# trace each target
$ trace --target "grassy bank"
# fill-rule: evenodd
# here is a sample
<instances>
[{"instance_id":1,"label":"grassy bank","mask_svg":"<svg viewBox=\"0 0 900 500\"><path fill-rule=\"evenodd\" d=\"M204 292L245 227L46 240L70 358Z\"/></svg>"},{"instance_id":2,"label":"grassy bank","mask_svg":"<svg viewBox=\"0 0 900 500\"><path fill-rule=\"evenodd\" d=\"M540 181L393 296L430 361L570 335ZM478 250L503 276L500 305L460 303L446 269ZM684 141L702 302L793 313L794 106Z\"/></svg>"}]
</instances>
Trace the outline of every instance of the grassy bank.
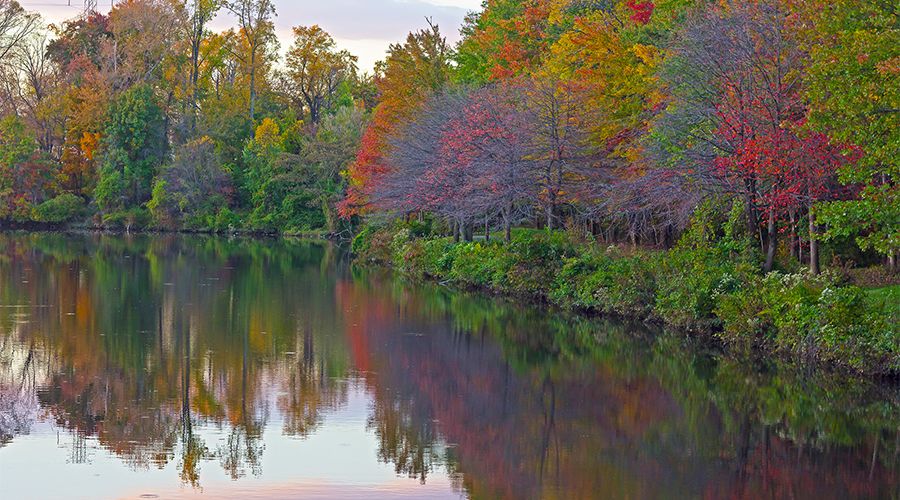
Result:
<instances>
[{"instance_id":1,"label":"grassy bank","mask_svg":"<svg viewBox=\"0 0 900 500\"><path fill-rule=\"evenodd\" d=\"M655 321L685 332L715 336L730 352L772 354L804 364L820 364L871 375L900 374L900 310L897 303L899 286L869 290L850 284L842 274L831 271L815 277L805 272L775 272L764 275L750 244L702 226L689 231L675 248L667 251L638 250L603 246L592 242L576 241L566 233L516 229L509 244L496 237L490 241L454 242L452 238L430 237L418 228L398 224L380 229L364 228L354 241L353 250L360 259L390 264L406 274L516 296L536 298L564 307Z\"/></svg>"}]
</instances>

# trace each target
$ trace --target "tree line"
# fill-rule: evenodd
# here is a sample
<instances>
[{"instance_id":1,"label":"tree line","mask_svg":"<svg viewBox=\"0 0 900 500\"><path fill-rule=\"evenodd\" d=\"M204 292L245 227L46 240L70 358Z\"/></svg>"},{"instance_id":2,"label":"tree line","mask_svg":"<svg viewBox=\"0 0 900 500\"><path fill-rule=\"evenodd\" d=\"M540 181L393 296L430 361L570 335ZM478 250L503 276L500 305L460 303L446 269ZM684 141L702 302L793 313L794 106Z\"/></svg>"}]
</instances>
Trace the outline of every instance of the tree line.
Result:
<instances>
[{"instance_id":1,"label":"tree line","mask_svg":"<svg viewBox=\"0 0 900 500\"><path fill-rule=\"evenodd\" d=\"M900 205L897 190L900 128L900 9L892 2L793 0L714 1L706 0L485 0L482 11L469 15L462 29L463 40L452 48L434 26L410 35L405 44L393 46L375 81L380 97L354 163L348 168L349 191L340 208L344 215L431 216L459 238L470 240L476 227L489 232L518 225L575 229L607 240L668 247L678 237L700 205L716 205L725 214L736 201L744 207L743 222L771 271L779 247L819 272L819 241L832 241L835 248L855 246L873 256L879 254L893 266L900 246Z\"/></svg>"},{"instance_id":2,"label":"tree line","mask_svg":"<svg viewBox=\"0 0 900 500\"><path fill-rule=\"evenodd\" d=\"M0 218L8 224L76 222L105 227L149 227L224 230L231 228L270 230L334 228L338 222L332 207L344 195L341 171L353 156L375 94L372 78L358 71L356 57L337 47L332 37L318 26L295 26L292 43L281 62L273 23L276 15L272 0L132 0L118 3L108 15L91 11L58 25L51 25L13 0L0 0ZM229 14L236 26L222 32L211 31L209 24L219 14Z\"/></svg>"},{"instance_id":3,"label":"tree line","mask_svg":"<svg viewBox=\"0 0 900 500\"><path fill-rule=\"evenodd\" d=\"M900 15L894 2L789 0L488 0L465 19L459 44L450 44L432 22L390 47L371 75L360 72L355 59L318 26L296 26L287 56L280 60L272 0L132 0L116 5L108 16L93 11L52 27L13 0L0 0L0 218L8 223L89 221L93 226L152 227L222 230L241 228L275 231L324 229L379 216L429 218L460 238L471 239L476 229L509 233L516 225L577 229L609 242L671 246L701 204L714 204L727 214L735 201L744 207L744 224L771 270L779 247L817 272L821 241L853 254L879 255L894 266L900 245L900 213L897 184L900 134ZM209 21L228 11L236 26L213 33Z\"/></svg>"}]
</instances>

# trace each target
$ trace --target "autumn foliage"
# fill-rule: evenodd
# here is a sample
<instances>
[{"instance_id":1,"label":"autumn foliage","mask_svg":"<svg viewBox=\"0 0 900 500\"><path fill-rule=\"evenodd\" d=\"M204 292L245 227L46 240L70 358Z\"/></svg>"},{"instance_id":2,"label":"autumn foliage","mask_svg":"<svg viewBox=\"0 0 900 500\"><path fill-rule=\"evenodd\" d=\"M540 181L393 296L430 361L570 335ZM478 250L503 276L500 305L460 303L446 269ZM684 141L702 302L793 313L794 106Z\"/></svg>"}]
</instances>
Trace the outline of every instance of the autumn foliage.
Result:
<instances>
[{"instance_id":1,"label":"autumn foliage","mask_svg":"<svg viewBox=\"0 0 900 500\"><path fill-rule=\"evenodd\" d=\"M352 186L345 204L345 215L378 212L401 216L423 212L437 215L460 237L468 237L473 226L504 227L519 223L548 227L577 226L612 237L660 244L682 231L701 199L738 200L746 206L745 228L766 256L765 269L773 269L782 234L790 234L788 247L795 258L804 253L814 271L818 270L818 244L836 231L814 214L828 215L830 203L846 203L869 192L865 184L892 184L892 180L849 175L869 162L867 141L854 140L817 116L820 81L809 71L816 65L814 1L692 2L534 0L523 2L490 0L464 24L449 87L432 88L431 98L408 99L399 114L390 99L384 101L349 173ZM854 63L888 75L896 54L881 53L875 64L861 51ZM897 252L895 224L877 229L895 237L878 236L879 249L890 258ZM883 36L881 15L892 16L873 7L873 37ZM386 97L404 87L384 78L378 84ZM859 228L862 245L871 228ZM378 122L390 116L389 126Z\"/></svg>"}]
</instances>

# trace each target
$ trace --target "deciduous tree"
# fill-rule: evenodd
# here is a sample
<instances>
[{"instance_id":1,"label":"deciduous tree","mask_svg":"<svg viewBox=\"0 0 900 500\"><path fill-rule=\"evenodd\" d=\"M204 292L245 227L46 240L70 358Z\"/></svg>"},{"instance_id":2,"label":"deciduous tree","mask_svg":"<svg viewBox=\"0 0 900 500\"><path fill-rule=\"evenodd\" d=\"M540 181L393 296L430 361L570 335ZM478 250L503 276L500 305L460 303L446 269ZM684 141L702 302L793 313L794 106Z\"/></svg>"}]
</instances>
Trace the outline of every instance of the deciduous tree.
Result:
<instances>
[{"instance_id":1,"label":"deciduous tree","mask_svg":"<svg viewBox=\"0 0 900 500\"><path fill-rule=\"evenodd\" d=\"M324 111L331 109L335 106L339 91L342 85L349 91L349 82L356 71L356 57L344 50L337 50L333 38L318 25L308 27L302 26L293 28L294 42L287 54L286 63L288 82L288 94L301 110L308 114L311 123L318 124Z\"/></svg>"},{"instance_id":2,"label":"deciduous tree","mask_svg":"<svg viewBox=\"0 0 900 500\"><path fill-rule=\"evenodd\" d=\"M261 68L265 68L266 52L270 45L276 43L273 21L275 14L275 8L272 0L230 0L225 3L226 8L237 17L240 28L239 37L246 49L241 56L244 60L249 76L249 117L251 121L255 120L257 93L257 80Z\"/></svg>"}]
</instances>

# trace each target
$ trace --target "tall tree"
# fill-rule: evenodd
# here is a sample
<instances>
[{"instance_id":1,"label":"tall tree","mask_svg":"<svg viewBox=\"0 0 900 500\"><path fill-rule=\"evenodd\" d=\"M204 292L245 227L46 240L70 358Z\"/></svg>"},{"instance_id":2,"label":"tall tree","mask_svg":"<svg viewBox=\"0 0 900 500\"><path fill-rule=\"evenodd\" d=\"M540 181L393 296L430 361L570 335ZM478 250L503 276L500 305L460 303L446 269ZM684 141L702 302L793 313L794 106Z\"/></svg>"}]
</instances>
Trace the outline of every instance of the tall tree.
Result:
<instances>
[{"instance_id":1,"label":"tall tree","mask_svg":"<svg viewBox=\"0 0 900 500\"><path fill-rule=\"evenodd\" d=\"M166 140L163 130L164 115L149 85L141 84L124 92L111 104L102 142L100 178L95 193L98 206L107 213L138 206L150 199L152 181L165 156Z\"/></svg>"},{"instance_id":2,"label":"tall tree","mask_svg":"<svg viewBox=\"0 0 900 500\"><path fill-rule=\"evenodd\" d=\"M817 209L827 227L826 236L832 238L855 237L861 248L874 250L887 257L892 267L896 267L900 245L900 129L900 7L895 1L862 1L842 0L825 3L808 0L792 0L793 13L791 20L799 33L802 45L809 52L809 64L805 74L806 92L810 102L809 121L812 126L842 142L858 146L864 152L857 163L847 165L840 170L841 180L848 184L862 184L864 188L857 199L824 204Z\"/></svg>"},{"instance_id":3,"label":"tall tree","mask_svg":"<svg viewBox=\"0 0 900 500\"><path fill-rule=\"evenodd\" d=\"M784 177L778 171L757 167L769 160L777 162L777 156L784 152L784 139L791 136L786 126L803 118L806 109L800 94L803 56L787 28L784 6L776 0L749 3L727 2L721 7L697 9L683 25L673 44L673 54L663 72L672 95L667 112L657 124L657 132L665 138L661 161L670 162L694 180L697 185L716 192L742 196L748 209L750 227L760 227L760 219L766 219L760 241L766 254L765 270L773 269L778 237L777 212L772 199L783 187ZM760 141L769 142L770 149L756 147Z\"/></svg>"},{"instance_id":4,"label":"tall tree","mask_svg":"<svg viewBox=\"0 0 900 500\"><path fill-rule=\"evenodd\" d=\"M199 90L200 86L202 46L207 34L207 25L214 17L222 5L220 0L184 0L183 7L187 19L186 30L190 46L190 93L189 100L190 126L191 130L195 130L199 108L200 94Z\"/></svg>"},{"instance_id":5,"label":"tall tree","mask_svg":"<svg viewBox=\"0 0 900 500\"><path fill-rule=\"evenodd\" d=\"M199 225L203 223L199 218L205 216L215 216L221 207L227 206L232 192L229 175L222 167L215 153L215 144L207 137L202 137L179 148L172 163L162 169L153 190L153 198L147 205L156 222L173 228L186 223Z\"/></svg>"},{"instance_id":6,"label":"tall tree","mask_svg":"<svg viewBox=\"0 0 900 500\"><path fill-rule=\"evenodd\" d=\"M40 16L35 14L26 12L18 2L14 0L0 0L0 61L5 61L12 51L32 33L40 27Z\"/></svg>"},{"instance_id":7,"label":"tall tree","mask_svg":"<svg viewBox=\"0 0 900 500\"><path fill-rule=\"evenodd\" d=\"M62 126L62 115L59 105L61 91L59 71L47 54L48 40L46 33L35 33L25 39L10 54L0 67L2 78L2 90L0 90L0 108L22 117L34 131L43 151L58 154L59 137Z\"/></svg>"},{"instance_id":8,"label":"tall tree","mask_svg":"<svg viewBox=\"0 0 900 500\"><path fill-rule=\"evenodd\" d=\"M106 68L110 66L106 56L113 37L107 16L94 12L67 22L60 27L53 27L56 37L47 47L48 56L59 68L66 87L62 96L61 113L64 118L64 141L61 156L65 188L74 193L85 196L90 195L96 180L96 163L104 117L112 91Z\"/></svg>"},{"instance_id":9,"label":"tall tree","mask_svg":"<svg viewBox=\"0 0 900 500\"><path fill-rule=\"evenodd\" d=\"M548 30L551 0L484 0L482 11L468 15L461 30L464 38L458 45L455 56L458 66L457 78L463 83L482 84L488 81L524 74L538 67L550 45L552 37Z\"/></svg>"},{"instance_id":10,"label":"tall tree","mask_svg":"<svg viewBox=\"0 0 900 500\"><path fill-rule=\"evenodd\" d=\"M105 49L110 52L106 70L111 76L114 91L121 91L139 83L158 84L163 80L164 63L167 58L174 57L172 49L177 39L178 16L174 4L168 0L133 0L115 5L109 16L109 25L112 36L111 44Z\"/></svg>"},{"instance_id":11,"label":"tall tree","mask_svg":"<svg viewBox=\"0 0 900 500\"><path fill-rule=\"evenodd\" d=\"M378 177L390 171L391 167L383 159L390 138L398 125L411 118L429 97L445 88L450 82L452 71L451 59L452 51L437 25L430 22L428 28L409 34L404 44L393 44L389 47L387 59L377 67L379 74L376 78L376 84L381 94L381 100L374 112L372 120L362 138L356 161L348 168L349 183L347 196L339 209L344 217L362 212L368 203L368 191L377 181Z\"/></svg>"},{"instance_id":12,"label":"tall tree","mask_svg":"<svg viewBox=\"0 0 900 500\"><path fill-rule=\"evenodd\" d=\"M246 46L247 52L247 64L249 75L249 117L251 121L255 120L257 93L257 74L265 56L266 46L275 42L273 19L275 15L275 8L273 0L231 0L226 2L226 8L237 17L240 28L240 37Z\"/></svg>"},{"instance_id":13,"label":"tall tree","mask_svg":"<svg viewBox=\"0 0 900 500\"><path fill-rule=\"evenodd\" d=\"M338 51L332 37L317 24L309 27L301 26L293 28L294 42L287 55L286 62L287 75L289 79L289 94L294 101L298 101L308 114L311 122L316 124L320 121L322 112L332 107L340 87L348 83L356 70L357 58L344 50Z\"/></svg>"},{"instance_id":14,"label":"tall tree","mask_svg":"<svg viewBox=\"0 0 900 500\"><path fill-rule=\"evenodd\" d=\"M52 188L54 172L53 166L39 149L38 143L24 121L14 116L8 116L0 121L0 219L23 221L30 219L32 208L46 199Z\"/></svg>"}]
</instances>

